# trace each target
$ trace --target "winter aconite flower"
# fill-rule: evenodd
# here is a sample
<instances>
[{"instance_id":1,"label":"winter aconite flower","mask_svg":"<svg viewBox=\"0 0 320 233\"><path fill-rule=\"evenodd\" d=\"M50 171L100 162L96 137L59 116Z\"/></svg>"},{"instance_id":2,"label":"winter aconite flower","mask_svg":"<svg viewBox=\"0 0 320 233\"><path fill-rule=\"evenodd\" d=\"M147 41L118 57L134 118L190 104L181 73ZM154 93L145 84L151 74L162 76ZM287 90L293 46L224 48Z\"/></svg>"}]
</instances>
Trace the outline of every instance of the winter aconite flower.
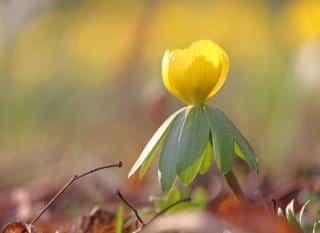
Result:
<instances>
[{"instance_id":1,"label":"winter aconite flower","mask_svg":"<svg viewBox=\"0 0 320 233\"><path fill-rule=\"evenodd\" d=\"M163 82L168 90L170 92L178 98L189 105L198 105L203 103L215 95L225 82L229 68L229 60L225 51L219 46L213 42L208 40L200 40L191 44L191 46L185 49L176 49L171 51L167 50L163 58L162 69Z\"/></svg>"},{"instance_id":2,"label":"winter aconite flower","mask_svg":"<svg viewBox=\"0 0 320 233\"><path fill-rule=\"evenodd\" d=\"M162 190L168 192L173 186L178 178L184 185L189 185L197 175L206 173L209 169L214 158L217 166L223 175L225 175L231 172L234 158L237 155L247 163L252 170L258 171L258 167L253 150L245 138L221 110L210 108L204 103L215 95L225 82L229 68L229 60L225 51L215 43L207 40L201 40L193 43L187 49L177 49L165 52L162 65L162 73L164 84L168 91L188 105L180 109L167 118L151 138L144 148L139 157L129 172L129 177L139 170L141 178L145 174L158 151L160 155L158 170L159 178ZM234 192L238 194L243 192Z\"/></svg>"}]
</instances>

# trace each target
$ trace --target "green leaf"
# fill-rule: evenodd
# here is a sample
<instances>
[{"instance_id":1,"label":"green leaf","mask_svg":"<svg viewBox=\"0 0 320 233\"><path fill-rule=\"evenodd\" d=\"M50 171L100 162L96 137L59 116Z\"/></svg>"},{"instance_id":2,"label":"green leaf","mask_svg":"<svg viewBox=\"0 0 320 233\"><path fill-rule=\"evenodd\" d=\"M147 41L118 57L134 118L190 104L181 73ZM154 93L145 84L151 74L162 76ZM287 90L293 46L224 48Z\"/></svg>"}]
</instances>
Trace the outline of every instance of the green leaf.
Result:
<instances>
[{"instance_id":1,"label":"green leaf","mask_svg":"<svg viewBox=\"0 0 320 233\"><path fill-rule=\"evenodd\" d=\"M177 111L167 118L157 131L155 133L150 140L146 145L133 166L130 171L128 177L131 177L142 165L150 156L152 156L156 149L159 145L161 141L161 139L163 139L166 134L166 133L171 126L173 122L176 118L178 114L186 110L183 108Z\"/></svg>"},{"instance_id":2,"label":"green leaf","mask_svg":"<svg viewBox=\"0 0 320 233\"><path fill-rule=\"evenodd\" d=\"M177 116L173 123L163 144L163 147L160 156L159 166L160 176L160 180L162 191L166 192L169 191L175 180L177 174L176 172L177 150L179 142L179 135L185 120L185 111L181 111Z\"/></svg>"},{"instance_id":3,"label":"green leaf","mask_svg":"<svg viewBox=\"0 0 320 233\"><path fill-rule=\"evenodd\" d=\"M123 224L124 218L124 208L122 204L121 203L118 207L117 213L116 216L116 220L115 233L122 233Z\"/></svg>"},{"instance_id":4,"label":"green leaf","mask_svg":"<svg viewBox=\"0 0 320 233\"><path fill-rule=\"evenodd\" d=\"M171 208L169 209L171 210L166 211L166 214L188 210L204 210L207 205L208 200L208 196L205 190L201 188L197 188L191 193L188 192L187 196L184 196L181 190L176 187L173 187L167 194L153 202L156 208L155 208L158 213L163 210L167 208L169 206L181 200L186 198L191 197L191 201L181 203Z\"/></svg>"},{"instance_id":5,"label":"green leaf","mask_svg":"<svg viewBox=\"0 0 320 233\"><path fill-rule=\"evenodd\" d=\"M234 144L234 150L237 156L243 160L245 160L245 156L241 149L240 148L240 147L236 141Z\"/></svg>"},{"instance_id":6,"label":"green leaf","mask_svg":"<svg viewBox=\"0 0 320 233\"><path fill-rule=\"evenodd\" d=\"M252 148L247 140L241 133L231 120L229 120L225 114L221 111L217 109L215 110L219 111L229 123L235 142L235 151L238 156L245 161L246 161L250 168L256 172L257 174L259 171L259 169L254 150Z\"/></svg>"},{"instance_id":7,"label":"green leaf","mask_svg":"<svg viewBox=\"0 0 320 233\"><path fill-rule=\"evenodd\" d=\"M160 140L159 145L155 148L154 152L150 154L148 158L145 160L141 166L140 170L139 171L139 177L141 180L149 169L152 163L152 162L157 154L158 154L159 148L163 142L166 137L166 135L164 135Z\"/></svg>"},{"instance_id":8,"label":"green leaf","mask_svg":"<svg viewBox=\"0 0 320 233\"><path fill-rule=\"evenodd\" d=\"M207 144L207 145L202 155L203 158L202 163L200 169L200 174L204 174L207 173L211 166L213 158L213 154L211 142L209 140Z\"/></svg>"},{"instance_id":9,"label":"green leaf","mask_svg":"<svg viewBox=\"0 0 320 233\"><path fill-rule=\"evenodd\" d=\"M191 107L186 111L186 115L181 131L179 135L179 140L177 144L176 143L177 149L177 172L180 177L184 171L189 167L193 165L197 161L198 161L202 154L207 144L209 136L209 128L205 113L203 107L204 106L194 106L196 107Z\"/></svg>"},{"instance_id":10,"label":"green leaf","mask_svg":"<svg viewBox=\"0 0 320 233\"><path fill-rule=\"evenodd\" d=\"M190 166L180 173L179 176L181 182L186 185L189 185L194 179L199 172L202 164L203 158L203 156L201 155L196 162L195 162Z\"/></svg>"},{"instance_id":11,"label":"green leaf","mask_svg":"<svg viewBox=\"0 0 320 233\"><path fill-rule=\"evenodd\" d=\"M212 163L213 158L212 147L210 142L209 139L207 145L201 155L196 162L195 162L181 173L182 174L179 174L180 179L183 184L188 185L193 181L198 173L202 174L206 173L209 169Z\"/></svg>"},{"instance_id":12,"label":"green leaf","mask_svg":"<svg viewBox=\"0 0 320 233\"><path fill-rule=\"evenodd\" d=\"M229 130L232 135L233 139L235 142L233 147L236 154L242 159L247 162L247 163L251 169L258 173L259 169L254 151L247 140L241 133L239 130L233 123L222 111L218 109L213 109L215 110L210 110L212 111L221 118L223 122L227 125Z\"/></svg>"},{"instance_id":13,"label":"green leaf","mask_svg":"<svg viewBox=\"0 0 320 233\"><path fill-rule=\"evenodd\" d=\"M234 158L234 142L232 133L229 122L221 111L214 109L212 110L206 107L206 111L210 128L211 136L213 147L213 149L217 165L220 171L224 174L228 173L231 170Z\"/></svg>"},{"instance_id":14,"label":"green leaf","mask_svg":"<svg viewBox=\"0 0 320 233\"><path fill-rule=\"evenodd\" d=\"M154 203L157 209L157 211L158 213L162 211L175 203L183 199L184 198L181 192L178 188L174 187L166 194L166 195L159 200L158 200ZM179 212L183 210L190 209L190 207L193 207L191 202L183 202L185 203L181 203L171 208L164 213L166 214L170 214L175 212Z\"/></svg>"},{"instance_id":15,"label":"green leaf","mask_svg":"<svg viewBox=\"0 0 320 233\"><path fill-rule=\"evenodd\" d=\"M202 188L200 187L195 190L192 195L192 202L194 205L196 209L200 210L204 210L206 207L208 203L208 195L206 191Z\"/></svg>"},{"instance_id":16,"label":"green leaf","mask_svg":"<svg viewBox=\"0 0 320 233\"><path fill-rule=\"evenodd\" d=\"M160 211L166 208L176 202L180 200L181 198L181 194L178 188L174 187L164 196L164 197L154 202L155 205L157 209L157 211Z\"/></svg>"},{"instance_id":17,"label":"green leaf","mask_svg":"<svg viewBox=\"0 0 320 233\"><path fill-rule=\"evenodd\" d=\"M140 170L139 171L139 177L141 180L149 169L154 158L157 153L155 152L153 153L145 160L141 166Z\"/></svg>"}]
</instances>

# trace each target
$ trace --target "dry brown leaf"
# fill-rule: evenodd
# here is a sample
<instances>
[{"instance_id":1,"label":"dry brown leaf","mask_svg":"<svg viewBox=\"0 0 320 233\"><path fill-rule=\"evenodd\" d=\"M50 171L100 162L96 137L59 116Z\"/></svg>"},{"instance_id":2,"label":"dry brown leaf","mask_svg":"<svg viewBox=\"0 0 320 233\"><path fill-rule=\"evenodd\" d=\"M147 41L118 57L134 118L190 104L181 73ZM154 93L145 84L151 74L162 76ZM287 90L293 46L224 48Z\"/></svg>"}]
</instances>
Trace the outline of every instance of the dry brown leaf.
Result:
<instances>
[{"instance_id":1,"label":"dry brown leaf","mask_svg":"<svg viewBox=\"0 0 320 233\"><path fill-rule=\"evenodd\" d=\"M240 200L233 196L229 196L220 201L210 205L208 208L230 224L237 227L246 232L263 233L299 233L299 231L293 226L288 223L284 218L277 216L274 212L270 210L249 202L242 200Z\"/></svg>"}]
</instances>

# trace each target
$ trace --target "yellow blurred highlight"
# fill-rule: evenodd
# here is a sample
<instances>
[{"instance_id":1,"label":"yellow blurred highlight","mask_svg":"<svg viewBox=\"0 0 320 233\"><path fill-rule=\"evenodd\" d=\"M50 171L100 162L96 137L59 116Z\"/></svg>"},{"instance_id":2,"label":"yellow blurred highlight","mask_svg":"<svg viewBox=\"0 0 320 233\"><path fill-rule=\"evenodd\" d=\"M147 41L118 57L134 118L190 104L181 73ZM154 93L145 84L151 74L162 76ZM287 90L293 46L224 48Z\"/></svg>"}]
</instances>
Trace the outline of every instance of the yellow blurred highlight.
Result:
<instances>
[{"instance_id":1,"label":"yellow blurred highlight","mask_svg":"<svg viewBox=\"0 0 320 233\"><path fill-rule=\"evenodd\" d=\"M143 4L134 1L127 4L113 4L111 8L108 3L90 4L86 2L81 6L70 12L58 11L52 11L40 17L24 30L19 37L13 56L11 70L14 78L20 86L32 87L55 76L59 76L60 71L65 69L77 73L85 73L84 78L75 75L77 80L72 80L87 85L98 86L111 77L113 73L121 64L126 57L135 32ZM200 39L210 39L224 45L230 52L231 56L243 62L259 63L259 58L269 56L272 46L271 35L268 14L262 3L253 2L249 4L244 1L234 1L200 4L189 2L181 3L176 1L170 2L160 2L155 10L155 14L150 16L150 32L147 36L143 60L144 64L160 63L161 57L165 48L184 47L192 41Z\"/></svg>"},{"instance_id":2,"label":"yellow blurred highlight","mask_svg":"<svg viewBox=\"0 0 320 233\"><path fill-rule=\"evenodd\" d=\"M17 41L12 58L11 65L11 70L13 78L19 86L26 87L33 87L53 77L58 76L62 70L67 70L80 73L84 72L92 77L86 78L77 77L76 82L82 82L86 85L100 86L110 75L105 75L113 72L126 55L126 49L135 28L136 19L139 12L137 7L129 8L122 6L116 11L107 4L97 6L96 10L87 8L86 3L83 7L71 12L56 11L50 12L40 17L36 20L22 32Z\"/></svg>"},{"instance_id":3,"label":"yellow blurred highlight","mask_svg":"<svg viewBox=\"0 0 320 233\"><path fill-rule=\"evenodd\" d=\"M65 58L61 53L64 49L57 49L63 47L62 32L62 28L65 22L60 12L54 11L42 16L37 20L33 21L21 34L17 39L16 44L11 59L11 66L10 68L11 74L17 86L24 88L33 87L53 77L62 67L61 67Z\"/></svg>"},{"instance_id":4,"label":"yellow blurred highlight","mask_svg":"<svg viewBox=\"0 0 320 233\"><path fill-rule=\"evenodd\" d=\"M1 44L0 42L0 64L2 64L4 61L4 49L2 45ZM1 68L1 65L0 66Z\"/></svg>"},{"instance_id":5,"label":"yellow blurred highlight","mask_svg":"<svg viewBox=\"0 0 320 233\"><path fill-rule=\"evenodd\" d=\"M232 56L253 62L259 57L264 56L269 52L271 36L269 30L267 11L258 3L254 3L246 4L242 1L206 2L206 4L194 4L194 2L186 2L182 4L178 1L162 3L155 17L150 40L148 42L146 53L147 60L154 59L158 60L165 48L183 47L195 40L202 39L208 39L216 41L221 44L231 52Z\"/></svg>"},{"instance_id":6,"label":"yellow blurred highlight","mask_svg":"<svg viewBox=\"0 0 320 233\"><path fill-rule=\"evenodd\" d=\"M320 0L299 0L290 5L289 5L284 15L286 25L283 26L284 31L287 41L288 39L291 43L300 44L312 40L320 40ZM288 28L288 30L285 29Z\"/></svg>"},{"instance_id":7,"label":"yellow blurred highlight","mask_svg":"<svg viewBox=\"0 0 320 233\"><path fill-rule=\"evenodd\" d=\"M96 2L92 4L87 0L81 6L70 11L55 10L45 14L32 22L19 36L12 56L11 67L12 76L19 86L32 87L49 79L58 76L61 70L68 70L74 73L85 73L84 78L76 76L78 80L72 80L88 85L98 86L109 79L126 57L136 29L143 3L138 1L131 1L126 4L109 4L105 2ZM289 4L282 15L283 22L273 26L271 18L264 3L259 1L230 1L207 2L203 4L199 4L189 1L183 3L176 1L164 1L156 6L155 13L149 18L151 27L144 48L144 65L158 64L165 48L184 47L192 41L200 39L210 39L224 45L230 53L231 57L239 62L247 63L260 64L262 59L273 55L273 34L278 31L272 28L280 28L280 34L284 34L285 39L293 43L299 43L320 38L320 1L316 0L295 1L293 4Z\"/></svg>"},{"instance_id":8,"label":"yellow blurred highlight","mask_svg":"<svg viewBox=\"0 0 320 233\"><path fill-rule=\"evenodd\" d=\"M124 4L122 5L117 5L112 8L107 4L99 4L98 6L90 10L85 6L77 11L74 15L72 26L68 32L68 46L71 52L72 60L81 66L85 66L91 72L99 74L114 71L124 59L127 55L127 49L136 26L137 17L139 14L139 9L136 5L132 5L129 7ZM100 84L102 80L95 80L96 84Z\"/></svg>"}]
</instances>

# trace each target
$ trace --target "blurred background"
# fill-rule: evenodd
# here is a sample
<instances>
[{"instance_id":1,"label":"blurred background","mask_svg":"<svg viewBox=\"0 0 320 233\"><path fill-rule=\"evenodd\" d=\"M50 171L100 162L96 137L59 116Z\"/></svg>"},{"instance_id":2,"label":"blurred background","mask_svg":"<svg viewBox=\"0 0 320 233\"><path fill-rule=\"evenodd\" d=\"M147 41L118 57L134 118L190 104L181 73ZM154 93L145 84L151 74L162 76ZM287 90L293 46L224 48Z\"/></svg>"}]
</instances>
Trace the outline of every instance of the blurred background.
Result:
<instances>
[{"instance_id":1,"label":"blurred background","mask_svg":"<svg viewBox=\"0 0 320 233\"><path fill-rule=\"evenodd\" d=\"M154 131L168 115L181 106L180 102L166 92L161 82L161 59L166 49L187 47L193 40L210 39L221 45L230 55L231 71L223 89L209 104L222 108L247 137L256 150L263 172L274 177L288 176L301 166L311 166L320 164L320 0L228 0L220 1L136 0L124 1L102 0L0 0L0 190L29 182L35 178L48 177L52 180L65 179L74 173L122 159L126 169L101 175L110 183L126 182L127 172ZM155 170L149 173L151 182L158 187Z\"/></svg>"}]
</instances>

